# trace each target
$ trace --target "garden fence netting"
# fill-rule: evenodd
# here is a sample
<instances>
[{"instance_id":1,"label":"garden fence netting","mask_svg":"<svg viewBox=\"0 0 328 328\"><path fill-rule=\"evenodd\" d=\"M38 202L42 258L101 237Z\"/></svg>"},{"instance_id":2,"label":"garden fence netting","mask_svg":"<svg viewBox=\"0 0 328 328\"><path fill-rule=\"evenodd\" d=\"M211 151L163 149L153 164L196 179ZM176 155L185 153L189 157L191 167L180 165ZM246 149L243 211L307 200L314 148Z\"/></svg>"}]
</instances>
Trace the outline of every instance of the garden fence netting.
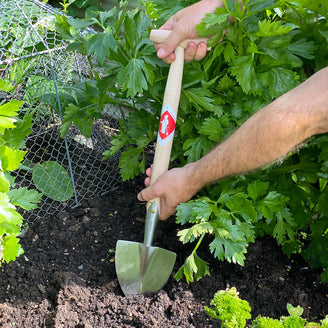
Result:
<instances>
[{"instance_id":1,"label":"garden fence netting","mask_svg":"<svg viewBox=\"0 0 328 328\"><path fill-rule=\"evenodd\" d=\"M88 198L102 195L116 188L120 182L118 167L119 154L107 161L102 160L104 150L109 149L111 135L117 133L118 121L124 113L118 108L105 108L103 118L94 120L91 136L86 138L83 132L72 125L63 139L60 135L59 128L62 121L62 109L66 104L62 91L74 93L69 87L78 81L82 81L87 78L90 67L89 63L83 56L66 50L66 45L62 38L56 33L55 24L55 16L56 10L50 6L35 0L0 0L0 104L15 99L23 101L20 115L33 115L33 132L26 138L26 147L27 153L23 164L16 174L16 187L26 187L30 189L38 189L44 193L39 208L22 214L29 221L63 210L66 206L75 207ZM87 29L84 33L94 33Z\"/></svg>"}]
</instances>

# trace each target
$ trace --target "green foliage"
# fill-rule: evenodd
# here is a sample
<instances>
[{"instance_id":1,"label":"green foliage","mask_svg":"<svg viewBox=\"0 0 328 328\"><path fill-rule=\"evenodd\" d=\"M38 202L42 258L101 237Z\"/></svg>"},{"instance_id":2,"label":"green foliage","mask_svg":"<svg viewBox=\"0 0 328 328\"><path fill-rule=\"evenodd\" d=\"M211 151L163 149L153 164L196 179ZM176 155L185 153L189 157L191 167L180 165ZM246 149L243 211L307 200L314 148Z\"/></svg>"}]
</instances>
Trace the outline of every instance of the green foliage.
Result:
<instances>
[{"instance_id":1,"label":"green foliage","mask_svg":"<svg viewBox=\"0 0 328 328\"><path fill-rule=\"evenodd\" d=\"M251 318L251 309L247 301L240 299L239 294L234 286L231 289L223 290L216 292L212 301L211 302L212 308L205 307L206 312L211 316L222 321L221 327L226 328L241 328L246 326L246 320Z\"/></svg>"},{"instance_id":2,"label":"green foliage","mask_svg":"<svg viewBox=\"0 0 328 328\"><path fill-rule=\"evenodd\" d=\"M235 287L232 288L216 292L211 302L212 308L205 306L205 310L207 314L216 319L221 320L221 327L226 328L239 328L246 327L246 320L251 319L251 309L248 302L239 298L238 293ZM303 313L303 308L299 306L294 307L290 304L287 304L288 317L283 316L279 319L275 319L268 317L263 317L260 315L250 322L250 326L253 328L299 328L308 327L323 328L327 326L328 320L328 316L319 323L309 322L305 319L301 317Z\"/></svg>"},{"instance_id":3,"label":"green foliage","mask_svg":"<svg viewBox=\"0 0 328 328\"><path fill-rule=\"evenodd\" d=\"M217 8L216 13L208 14L197 27L200 36L210 36L208 44L212 49L203 61L185 64L178 118L171 159L180 165L197 160L229 135L259 109L304 81L308 77L328 64L328 43L327 0L318 3L305 0L250 0L242 1L242 6L231 0L224 0L225 8ZM306 146L297 152L291 153L283 162L248 175L229 178L201 191L196 199L178 206L177 223L189 226L178 233L182 243L195 242L197 246L176 275L177 280L184 276L189 283L209 272L208 264L197 256L196 250L206 234L212 238L209 249L217 259L243 264L249 243L254 241L257 236L272 235L286 254L301 253L312 266L328 268L328 214L326 205L328 197L328 135L322 135L311 139ZM62 136L71 124L81 120L80 127L91 124L91 120L101 116L104 107L109 104L120 105L130 108L132 112L120 122L120 130L116 136L112 137L110 149L104 153L105 159L121 151L120 167L123 180L131 179L145 170L145 148L155 141L168 69L156 56L154 47L149 40L150 29L158 27L173 13L195 1L143 1L144 9L128 10L127 4L78 20L57 16L57 28L70 44L69 48L88 56L93 68L88 81L71 86L71 92L64 93L71 102L64 107L64 124L62 130ZM81 33L83 27L94 26L99 34ZM327 268L322 274L322 279L328 281ZM228 23L227 16L235 18L233 23Z\"/></svg>"},{"instance_id":4,"label":"green foliage","mask_svg":"<svg viewBox=\"0 0 328 328\"><path fill-rule=\"evenodd\" d=\"M21 149L25 147L24 139L31 131L32 122L31 117L27 116L23 119L18 117L19 110L23 103L21 101L13 100L0 106L0 161L1 165L0 170L0 262L8 262L14 260L23 253L18 237L20 235L23 218L17 211L17 206L27 210L37 208L36 204L40 201L41 195L35 191L24 188L20 188L12 189L15 187L14 178L11 172L15 171L21 164L26 152Z\"/></svg>"},{"instance_id":5,"label":"green foliage","mask_svg":"<svg viewBox=\"0 0 328 328\"><path fill-rule=\"evenodd\" d=\"M37 188L39 190L45 195L51 199L59 201L65 201L73 197L73 186L70 178L66 170L58 163L54 161L47 161L43 163L38 163L33 167L32 174L32 178L33 182Z\"/></svg>"}]
</instances>

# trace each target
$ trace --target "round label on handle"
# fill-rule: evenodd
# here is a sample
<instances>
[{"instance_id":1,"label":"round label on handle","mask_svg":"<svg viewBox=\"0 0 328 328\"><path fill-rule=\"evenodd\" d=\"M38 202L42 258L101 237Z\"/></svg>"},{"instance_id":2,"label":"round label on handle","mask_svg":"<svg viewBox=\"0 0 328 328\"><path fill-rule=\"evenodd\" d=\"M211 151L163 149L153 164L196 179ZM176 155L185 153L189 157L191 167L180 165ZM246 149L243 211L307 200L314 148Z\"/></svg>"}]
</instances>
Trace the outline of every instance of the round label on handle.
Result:
<instances>
[{"instance_id":1,"label":"round label on handle","mask_svg":"<svg viewBox=\"0 0 328 328\"><path fill-rule=\"evenodd\" d=\"M157 142L161 145L162 145L166 144L169 140L173 138L176 122L176 114L175 112L169 104L163 106L161 116L158 134Z\"/></svg>"}]
</instances>

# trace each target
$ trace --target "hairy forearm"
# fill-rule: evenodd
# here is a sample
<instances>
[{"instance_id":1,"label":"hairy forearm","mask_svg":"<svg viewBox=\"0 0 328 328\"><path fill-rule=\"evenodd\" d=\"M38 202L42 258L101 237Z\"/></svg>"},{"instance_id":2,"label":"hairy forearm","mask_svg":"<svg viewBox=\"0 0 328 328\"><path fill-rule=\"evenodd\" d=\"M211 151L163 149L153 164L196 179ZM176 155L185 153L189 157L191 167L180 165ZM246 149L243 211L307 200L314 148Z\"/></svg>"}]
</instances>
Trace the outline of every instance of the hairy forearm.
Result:
<instances>
[{"instance_id":1,"label":"hairy forearm","mask_svg":"<svg viewBox=\"0 0 328 328\"><path fill-rule=\"evenodd\" d=\"M327 90L328 80L328 68L325 68L296 88L290 91L256 113L228 138L200 160L189 165L189 169L192 183L199 189L205 185L232 175L248 172L264 166L281 158L312 135L328 132L328 94Z\"/></svg>"}]
</instances>

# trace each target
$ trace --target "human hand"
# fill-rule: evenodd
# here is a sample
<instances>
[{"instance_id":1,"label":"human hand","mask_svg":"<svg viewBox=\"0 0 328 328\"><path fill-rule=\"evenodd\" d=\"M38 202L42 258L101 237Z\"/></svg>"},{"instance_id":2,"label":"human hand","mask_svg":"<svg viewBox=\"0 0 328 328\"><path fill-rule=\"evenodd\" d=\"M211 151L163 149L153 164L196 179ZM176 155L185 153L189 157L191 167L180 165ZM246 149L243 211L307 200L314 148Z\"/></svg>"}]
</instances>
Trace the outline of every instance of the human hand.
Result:
<instances>
[{"instance_id":1,"label":"human hand","mask_svg":"<svg viewBox=\"0 0 328 328\"><path fill-rule=\"evenodd\" d=\"M176 212L176 208L179 204L190 200L192 197L198 190L195 184L190 183L191 165L189 164L182 168L174 168L166 172L157 179L151 186L150 183L152 172L152 167L146 170L145 188L137 195L138 201L149 201L159 197L160 199L160 210L159 219L164 221Z\"/></svg>"},{"instance_id":2,"label":"human hand","mask_svg":"<svg viewBox=\"0 0 328 328\"><path fill-rule=\"evenodd\" d=\"M203 0L181 10L171 17L160 29L167 30L172 30L165 43L161 44L156 44L154 45L157 52L157 56L162 59L167 63L172 63L175 59L174 49L184 40L187 39L193 39L198 38L197 31L195 26L200 23L207 13L215 13L216 8L223 5L222 0ZM194 41L189 43L185 50L185 61L188 62L194 60L200 60L205 57L207 50L207 46L205 42L201 42L197 45Z\"/></svg>"}]
</instances>

